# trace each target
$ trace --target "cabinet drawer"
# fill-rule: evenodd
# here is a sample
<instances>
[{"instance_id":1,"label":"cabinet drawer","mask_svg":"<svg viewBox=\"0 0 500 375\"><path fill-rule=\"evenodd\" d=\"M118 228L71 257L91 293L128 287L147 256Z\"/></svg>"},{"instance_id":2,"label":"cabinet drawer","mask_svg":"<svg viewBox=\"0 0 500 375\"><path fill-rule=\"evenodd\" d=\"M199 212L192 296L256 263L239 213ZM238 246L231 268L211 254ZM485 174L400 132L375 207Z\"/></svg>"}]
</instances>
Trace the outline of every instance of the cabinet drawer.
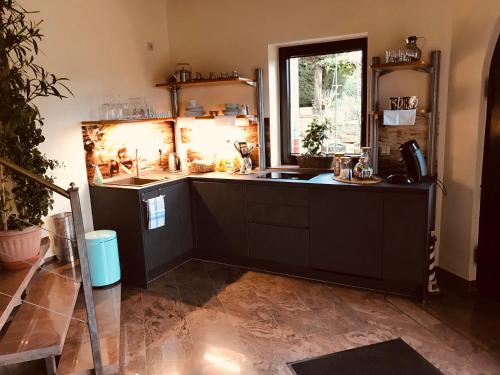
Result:
<instances>
[{"instance_id":1,"label":"cabinet drawer","mask_svg":"<svg viewBox=\"0 0 500 375\"><path fill-rule=\"evenodd\" d=\"M252 202L282 205L304 206L308 206L308 194L307 189L282 186L277 187L271 186L248 185L247 190L247 200Z\"/></svg>"},{"instance_id":2,"label":"cabinet drawer","mask_svg":"<svg viewBox=\"0 0 500 375\"><path fill-rule=\"evenodd\" d=\"M278 205L272 205L260 203L248 202L248 207L247 216L249 222L264 224L269 224L283 226L308 228L309 224L309 215L307 207L300 206Z\"/></svg>"},{"instance_id":3,"label":"cabinet drawer","mask_svg":"<svg viewBox=\"0 0 500 375\"><path fill-rule=\"evenodd\" d=\"M249 251L250 257L258 259L267 260L283 264L288 264L309 267L309 232L307 229L271 226L260 224L250 223L248 228L249 240Z\"/></svg>"}]
</instances>

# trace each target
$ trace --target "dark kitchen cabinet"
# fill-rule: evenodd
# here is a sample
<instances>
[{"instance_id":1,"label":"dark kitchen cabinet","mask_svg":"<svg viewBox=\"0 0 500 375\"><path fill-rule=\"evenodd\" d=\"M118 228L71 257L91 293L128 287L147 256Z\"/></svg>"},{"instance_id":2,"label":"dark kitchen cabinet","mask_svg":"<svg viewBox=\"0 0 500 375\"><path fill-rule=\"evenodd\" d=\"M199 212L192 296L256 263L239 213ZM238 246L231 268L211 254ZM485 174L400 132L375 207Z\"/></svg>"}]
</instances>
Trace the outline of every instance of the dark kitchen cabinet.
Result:
<instances>
[{"instance_id":1,"label":"dark kitchen cabinet","mask_svg":"<svg viewBox=\"0 0 500 375\"><path fill-rule=\"evenodd\" d=\"M141 199L143 216L143 237L148 279L150 280L162 274L172 260L180 257L188 252L192 249L192 228L190 213L190 205L189 188L188 184L182 183L164 187L149 192L141 193ZM165 208L166 214L165 225L159 228L151 230L147 230L147 206L146 201L150 198L156 197L161 195L164 196Z\"/></svg>"},{"instance_id":2,"label":"dark kitchen cabinet","mask_svg":"<svg viewBox=\"0 0 500 375\"><path fill-rule=\"evenodd\" d=\"M203 253L217 253L244 256L248 256L246 216L246 188L244 184L236 183L201 182L195 181L193 184L193 197L195 218L196 250Z\"/></svg>"},{"instance_id":3,"label":"dark kitchen cabinet","mask_svg":"<svg viewBox=\"0 0 500 375\"><path fill-rule=\"evenodd\" d=\"M147 287L148 282L188 258L193 247L193 240L189 181L184 182L159 184L139 190L98 186L90 186L90 192L94 225L95 229L108 229L115 230L117 234L123 282L142 287ZM164 195L166 214L166 222L164 226L151 230L147 229L147 207L146 200L159 196Z\"/></svg>"},{"instance_id":4,"label":"dark kitchen cabinet","mask_svg":"<svg viewBox=\"0 0 500 375\"><path fill-rule=\"evenodd\" d=\"M276 263L309 267L309 229L249 223L248 232L250 257L256 259L271 261Z\"/></svg>"},{"instance_id":5,"label":"dark kitchen cabinet","mask_svg":"<svg viewBox=\"0 0 500 375\"><path fill-rule=\"evenodd\" d=\"M310 209L310 248L311 264L313 268L346 274L381 279L382 275L383 217L383 198L381 193L373 192L324 189L310 189L309 193Z\"/></svg>"},{"instance_id":6,"label":"dark kitchen cabinet","mask_svg":"<svg viewBox=\"0 0 500 375\"><path fill-rule=\"evenodd\" d=\"M427 196L419 194L390 193L392 194L384 194L384 230L383 277L387 280L414 283L421 283L425 282L427 271L427 254L429 233L427 223Z\"/></svg>"}]
</instances>

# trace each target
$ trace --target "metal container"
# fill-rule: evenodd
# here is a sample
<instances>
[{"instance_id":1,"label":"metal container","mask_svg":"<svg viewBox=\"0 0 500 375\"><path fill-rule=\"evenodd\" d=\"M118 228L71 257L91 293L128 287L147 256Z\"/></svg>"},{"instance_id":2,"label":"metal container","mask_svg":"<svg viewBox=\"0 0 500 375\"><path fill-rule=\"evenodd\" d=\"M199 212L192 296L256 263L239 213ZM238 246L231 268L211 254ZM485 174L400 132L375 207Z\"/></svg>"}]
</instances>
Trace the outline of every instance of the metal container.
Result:
<instances>
[{"instance_id":1,"label":"metal container","mask_svg":"<svg viewBox=\"0 0 500 375\"><path fill-rule=\"evenodd\" d=\"M52 216L55 230L55 234L53 234L54 250L59 261L66 262L74 262L78 257L78 253L76 243L76 238L73 223L72 212L64 212Z\"/></svg>"}]
</instances>

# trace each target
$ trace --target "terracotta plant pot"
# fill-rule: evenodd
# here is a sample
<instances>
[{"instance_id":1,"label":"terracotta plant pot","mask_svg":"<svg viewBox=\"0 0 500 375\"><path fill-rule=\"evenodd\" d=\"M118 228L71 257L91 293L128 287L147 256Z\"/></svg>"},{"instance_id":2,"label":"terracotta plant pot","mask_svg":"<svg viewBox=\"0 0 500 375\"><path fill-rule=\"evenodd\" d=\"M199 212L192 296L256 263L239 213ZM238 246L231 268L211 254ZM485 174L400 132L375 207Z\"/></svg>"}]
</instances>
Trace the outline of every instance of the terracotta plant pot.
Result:
<instances>
[{"instance_id":1,"label":"terracotta plant pot","mask_svg":"<svg viewBox=\"0 0 500 375\"><path fill-rule=\"evenodd\" d=\"M41 228L37 226L31 226L20 231L18 230L0 231L0 262L3 268L10 269L17 269L29 267L32 262L36 260L39 254L41 239Z\"/></svg>"},{"instance_id":2,"label":"terracotta plant pot","mask_svg":"<svg viewBox=\"0 0 500 375\"><path fill-rule=\"evenodd\" d=\"M299 165L299 167L303 168L324 169L331 169L333 166L334 156L324 156L302 155L298 155L297 158Z\"/></svg>"}]
</instances>

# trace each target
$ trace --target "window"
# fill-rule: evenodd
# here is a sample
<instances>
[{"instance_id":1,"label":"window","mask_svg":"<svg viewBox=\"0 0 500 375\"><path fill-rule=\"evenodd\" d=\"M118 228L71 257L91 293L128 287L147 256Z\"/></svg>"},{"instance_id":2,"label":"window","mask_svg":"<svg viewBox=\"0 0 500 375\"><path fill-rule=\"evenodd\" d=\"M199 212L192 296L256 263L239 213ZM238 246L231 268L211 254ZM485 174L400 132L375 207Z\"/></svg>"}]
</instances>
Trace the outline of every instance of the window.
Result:
<instances>
[{"instance_id":1,"label":"window","mask_svg":"<svg viewBox=\"0 0 500 375\"><path fill-rule=\"evenodd\" d=\"M302 146L302 139L309 124L315 117L320 120L329 119L331 124L331 131L322 151L326 153L342 152L357 153L366 140L366 114L367 38L331 42L279 48L280 89L281 99L281 144L283 164L297 164L295 156L305 151Z\"/></svg>"}]
</instances>

